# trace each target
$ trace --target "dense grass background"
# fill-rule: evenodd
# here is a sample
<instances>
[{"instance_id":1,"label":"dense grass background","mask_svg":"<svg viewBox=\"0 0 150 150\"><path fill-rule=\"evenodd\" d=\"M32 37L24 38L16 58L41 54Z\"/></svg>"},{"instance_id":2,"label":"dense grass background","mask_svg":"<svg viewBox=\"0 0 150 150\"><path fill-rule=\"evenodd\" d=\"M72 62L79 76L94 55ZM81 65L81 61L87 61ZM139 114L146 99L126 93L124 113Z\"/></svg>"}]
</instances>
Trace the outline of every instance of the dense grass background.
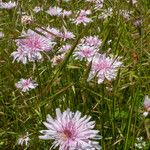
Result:
<instances>
[{"instance_id":1,"label":"dense grass background","mask_svg":"<svg viewBox=\"0 0 150 150\"><path fill-rule=\"evenodd\" d=\"M71 23L69 19L64 19L50 16L43 11L37 14L32 11L35 6L42 6L46 11L52 4L73 11L87 8L93 10L92 5L83 1L78 1L72 0L69 2L64 2L60 3L56 1L44 0L37 1L33 0L17 0L18 5L14 9L8 10L0 9L0 30L6 35L0 41L0 121L0 149L5 150L17 149L48 150L52 141L43 141L38 139L39 131L45 128L42 123L46 118L47 113L55 117L55 109L59 107L62 111L69 107L73 111L80 110L83 114L92 115L92 120L96 120L96 129L100 130L100 134L104 137L100 141L100 145L106 150L123 150L135 149L136 138L142 136L146 142L147 146L142 149L148 150L150 146L149 138L147 136L146 130L144 125L145 119L142 115L144 111L143 104L144 96L150 94L150 23L150 0L138 0L138 4L127 3L126 0L106 0L103 9L112 8L114 13L105 20L98 19L98 15L101 14L102 10L96 12L92 11L93 12L91 16L94 21L86 26L81 25L77 26ZM60 29L64 26L75 34L76 39L68 42L76 46L79 39L89 35L98 35L103 41L100 51L104 53L117 55L120 56L124 66L119 71L116 80L111 82L106 81L102 84L97 84L97 79L87 82L89 69L84 61L75 60L72 54L74 47L65 58L64 61L55 67L51 67L51 63L48 59L46 55L52 58L60 46L66 42L58 40L55 49L44 55L44 62L29 63L25 65L16 62L12 63L13 58L9 55L17 48L14 40L20 36L22 30L34 29L38 26L45 27L49 25ZM15 84L21 78L27 78L32 76L39 85L36 89L26 93L22 93L16 89ZM25 134L27 131L30 135L30 145L26 148L17 145L17 140L21 134ZM26 25L21 24L21 15L16 13L19 11L25 11L28 15L32 15L34 19L33 23ZM119 14L120 10L134 11L128 21ZM135 27L134 22L139 19L142 19L142 24ZM108 40L112 40L111 44L107 44ZM147 129L150 124L147 123Z\"/></svg>"}]
</instances>

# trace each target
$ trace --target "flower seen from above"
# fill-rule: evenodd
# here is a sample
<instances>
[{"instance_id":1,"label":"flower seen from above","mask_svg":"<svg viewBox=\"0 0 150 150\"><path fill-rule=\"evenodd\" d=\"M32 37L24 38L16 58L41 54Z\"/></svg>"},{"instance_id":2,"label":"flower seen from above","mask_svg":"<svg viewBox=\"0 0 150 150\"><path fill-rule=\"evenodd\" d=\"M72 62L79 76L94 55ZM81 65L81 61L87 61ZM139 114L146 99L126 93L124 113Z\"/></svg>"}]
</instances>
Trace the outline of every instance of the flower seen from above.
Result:
<instances>
[{"instance_id":1,"label":"flower seen from above","mask_svg":"<svg viewBox=\"0 0 150 150\"><path fill-rule=\"evenodd\" d=\"M30 90L30 89L34 89L39 85L33 81L32 80L31 78L25 79L21 78L20 81L15 84L15 86L23 92L26 92Z\"/></svg>"},{"instance_id":2,"label":"flower seen from above","mask_svg":"<svg viewBox=\"0 0 150 150\"><path fill-rule=\"evenodd\" d=\"M86 45L78 45L76 49L75 48L74 56L78 59L82 60L83 59L87 59L85 60L91 61L94 56L98 50L99 49L97 49L94 47L93 47Z\"/></svg>"},{"instance_id":3,"label":"flower seen from above","mask_svg":"<svg viewBox=\"0 0 150 150\"><path fill-rule=\"evenodd\" d=\"M61 109L56 109L56 118L54 119L49 115L47 115L47 119L45 120L48 122L43 122L43 123L47 128L47 130L41 130L40 133L44 134L38 138L45 140L54 140L54 141L50 149L56 149L56 147L59 147L59 150L86 150L90 149L95 150L100 150L101 148L96 140L102 138L98 134L99 131L93 129L95 125L95 121L90 121L91 117L86 116L86 115L83 117L81 117L81 112L77 111L74 113L70 111L70 109L65 110L62 114L60 110Z\"/></svg>"},{"instance_id":4,"label":"flower seen from above","mask_svg":"<svg viewBox=\"0 0 150 150\"><path fill-rule=\"evenodd\" d=\"M55 42L52 41L52 39L38 34L35 32L29 29L28 30L27 32L23 32L21 36L24 37L16 40L15 40L17 47L18 45L17 51L12 52L11 55L12 56L14 57L13 61L17 60L19 63L20 61L24 64L25 64L29 61L30 62L34 62L36 60L38 61L42 59L42 56L40 52L45 51L47 51L46 52L50 50L54 47L55 43Z\"/></svg>"},{"instance_id":5,"label":"flower seen from above","mask_svg":"<svg viewBox=\"0 0 150 150\"><path fill-rule=\"evenodd\" d=\"M78 25L82 23L83 25L87 25L87 23L92 22L92 19L86 16L91 14L91 11L89 10L81 10L81 11L77 13L77 17L74 19L73 20L73 24L74 22L77 26Z\"/></svg>"},{"instance_id":6,"label":"flower seen from above","mask_svg":"<svg viewBox=\"0 0 150 150\"><path fill-rule=\"evenodd\" d=\"M118 68L122 66L122 62L118 61L119 60L112 57L106 57L106 55L104 54L99 54L97 53L94 57L92 61L92 63L91 70L89 74L88 81L89 81L96 76L98 77L98 84L102 83L105 79L105 78L110 81L113 79L115 79L117 75Z\"/></svg>"}]
</instances>

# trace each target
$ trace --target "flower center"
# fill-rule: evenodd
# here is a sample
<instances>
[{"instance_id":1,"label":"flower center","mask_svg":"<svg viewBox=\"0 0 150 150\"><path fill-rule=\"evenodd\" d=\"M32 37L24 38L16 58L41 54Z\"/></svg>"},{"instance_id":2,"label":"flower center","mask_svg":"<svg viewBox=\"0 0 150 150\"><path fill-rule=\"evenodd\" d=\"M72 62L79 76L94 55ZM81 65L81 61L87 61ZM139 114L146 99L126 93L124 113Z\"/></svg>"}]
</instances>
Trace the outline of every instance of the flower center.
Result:
<instances>
[{"instance_id":1,"label":"flower center","mask_svg":"<svg viewBox=\"0 0 150 150\"><path fill-rule=\"evenodd\" d=\"M68 138L72 138L72 132L69 130L65 129L63 133L64 133L64 137L68 139Z\"/></svg>"}]
</instances>

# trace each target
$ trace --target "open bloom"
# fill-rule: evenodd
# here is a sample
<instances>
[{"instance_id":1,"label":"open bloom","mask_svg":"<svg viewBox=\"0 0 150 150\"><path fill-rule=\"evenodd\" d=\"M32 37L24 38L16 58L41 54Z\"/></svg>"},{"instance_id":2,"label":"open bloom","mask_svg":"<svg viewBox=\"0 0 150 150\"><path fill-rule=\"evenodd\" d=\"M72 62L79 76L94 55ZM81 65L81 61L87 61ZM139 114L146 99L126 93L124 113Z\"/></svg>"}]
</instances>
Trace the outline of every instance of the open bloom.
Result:
<instances>
[{"instance_id":1,"label":"open bloom","mask_svg":"<svg viewBox=\"0 0 150 150\"><path fill-rule=\"evenodd\" d=\"M116 78L117 74L117 71L120 66L122 66L122 63L116 59L115 59L111 57L106 57L106 55L104 54L102 55L97 53L94 57L92 61L92 63L91 70L89 75L88 80L89 81L96 76L98 77L98 81L99 85L101 83L105 80L105 78L110 81L115 78Z\"/></svg>"},{"instance_id":2,"label":"open bloom","mask_svg":"<svg viewBox=\"0 0 150 150\"><path fill-rule=\"evenodd\" d=\"M84 43L84 44L89 46L93 46L97 48L102 44L102 40L97 37L99 36L86 36L88 37L83 37L85 38L81 39L82 43Z\"/></svg>"},{"instance_id":3,"label":"open bloom","mask_svg":"<svg viewBox=\"0 0 150 150\"><path fill-rule=\"evenodd\" d=\"M98 50L97 48L96 50L96 48L92 46L93 47L86 45L78 45L76 49L75 48L74 56L78 59L82 60L83 59L87 59L85 60L91 61L94 56Z\"/></svg>"},{"instance_id":4,"label":"open bloom","mask_svg":"<svg viewBox=\"0 0 150 150\"><path fill-rule=\"evenodd\" d=\"M0 8L9 9L11 9L15 7L16 6L16 2L12 2L10 1L8 2L0 2Z\"/></svg>"},{"instance_id":5,"label":"open bloom","mask_svg":"<svg viewBox=\"0 0 150 150\"><path fill-rule=\"evenodd\" d=\"M39 132L45 135L39 136L40 139L48 140L50 139L54 140L54 141L51 148L55 149L55 148L59 146L59 150L86 150L90 149L95 150L100 150L101 148L96 140L101 138L98 134L99 131L97 130L93 130L95 123L94 121L88 121L92 118L85 115L84 117L81 117L81 112L77 111L74 113L69 110L71 109L68 109L62 113L61 113L60 109L56 109L56 118L54 119L49 115L47 115L47 122L43 122L43 124L49 129L45 130L42 130Z\"/></svg>"},{"instance_id":6,"label":"open bloom","mask_svg":"<svg viewBox=\"0 0 150 150\"><path fill-rule=\"evenodd\" d=\"M29 29L28 29L27 33L25 32L22 33L22 36L25 38L22 38L15 40L17 47L18 45L17 51L14 52L10 55L14 57L14 59L13 61L17 60L18 62L20 61L24 63L25 65L28 61L32 62L36 60L41 60L42 58L42 56L40 52L44 51L48 51L52 49L54 47L55 43L55 42L52 41L52 39L45 36L40 35L33 31Z\"/></svg>"},{"instance_id":7,"label":"open bloom","mask_svg":"<svg viewBox=\"0 0 150 150\"><path fill-rule=\"evenodd\" d=\"M15 84L15 85L19 90L20 88L22 92L26 92L30 90L31 89L33 89L37 87L39 85L33 81L32 80L31 78L27 79L25 79L21 78L20 81Z\"/></svg>"},{"instance_id":8,"label":"open bloom","mask_svg":"<svg viewBox=\"0 0 150 150\"><path fill-rule=\"evenodd\" d=\"M28 143L30 139L29 137L29 133L27 131L26 135L21 135L17 142L17 144L23 146L24 143L26 146L30 143Z\"/></svg>"},{"instance_id":9,"label":"open bloom","mask_svg":"<svg viewBox=\"0 0 150 150\"><path fill-rule=\"evenodd\" d=\"M90 22L92 22L92 19L86 16L91 14L91 11L89 10L80 10L82 11L78 12L78 16L74 19L73 20L73 21L76 25L81 24L81 23L85 25Z\"/></svg>"}]
</instances>

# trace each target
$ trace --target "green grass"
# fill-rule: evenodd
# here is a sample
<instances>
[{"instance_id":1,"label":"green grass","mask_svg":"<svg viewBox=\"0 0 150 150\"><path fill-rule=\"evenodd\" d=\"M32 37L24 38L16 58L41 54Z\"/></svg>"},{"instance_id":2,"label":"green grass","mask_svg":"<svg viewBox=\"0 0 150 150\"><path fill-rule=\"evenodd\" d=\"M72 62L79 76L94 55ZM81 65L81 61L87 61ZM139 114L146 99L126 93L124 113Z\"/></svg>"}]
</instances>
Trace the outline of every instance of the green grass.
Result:
<instances>
[{"instance_id":1,"label":"green grass","mask_svg":"<svg viewBox=\"0 0 150 150\"><path fill-rule=\"evenodd\" d=\"M60 4L54 1L45 1L41 0L38 2L34 1L18 1L18 6L11 10L0 9L0 30L6 35L0 39L0 149L5 150L17 150L21 149L42 150L48 150L51 145L51 141L38 140L39 131L45 128L42 122L46 120L46 115L50 114L55 117L55 109L60 107L63 112L67 107L74 111L79 110L83 114L92 115L92 120L96 120L96 129L100 130L100 133L103 137L100 143L104 150L130 150L135 149L136 138L142 136L147 145L143 150L148 150L150 145L150 140L147 136L147 132L144 123L146 119L143 116L144 109L143 104L145 95L150 95L150 27L149 23L150 19L150 0L139 0L136 6L123 0L106 0L103 8L113 8L113 15L104 20L96 19L101 11L96 12L91 15L94 21L86 26L81 25L77 26L70 22L69 19L59 19L56 17L51 17L43 11L38 14L34 14L32 9L38 5L42 5L45 11L53 4L72 11L79 10L85 8L89 8L93 9L89 3L85 3L81 1L74 1ZM63 61L55 67L51 67L51 62L48 60L46 55L44 55L44 61L40 63L38 62L25 64L14 62L10 55L17 47L14 40L20 36L22 30L33 29L38 26L45 27L49 25L60 29L64 26L75 34L76 39L68 41L73 45ZM111 82L106 80L103 84L98 84L97 79L87 82L90 66L87 67L85 61L75 60L72 54L80 39L89 35L97 35L101 38L103 42L99 52L116 55L122 57L123 66L119 71L116 79ZM22 93L16 89L15 84L22 78L27 78L32 76L40 86L26 93ZM34 22L28 25L20 24L21 16L16 12L21 9L34 17ZM27 148L23 147L17 145L17 141L20 135L29 132L31 141ZM123 9L133 11L130 20L125 20L118 12ZM47 53L50 58L54 56L59 47L66 42L58 40L54 50ZM136 19L142 19L142 25L137 27L133 24ZM106 44L108 40L112 40L110 45ZM107 87L112 88L112 91L108 91ZM149 129L150 123L146 125ZM108 48L112 49L108 52Z\"/></svg>"}]
</instances>

